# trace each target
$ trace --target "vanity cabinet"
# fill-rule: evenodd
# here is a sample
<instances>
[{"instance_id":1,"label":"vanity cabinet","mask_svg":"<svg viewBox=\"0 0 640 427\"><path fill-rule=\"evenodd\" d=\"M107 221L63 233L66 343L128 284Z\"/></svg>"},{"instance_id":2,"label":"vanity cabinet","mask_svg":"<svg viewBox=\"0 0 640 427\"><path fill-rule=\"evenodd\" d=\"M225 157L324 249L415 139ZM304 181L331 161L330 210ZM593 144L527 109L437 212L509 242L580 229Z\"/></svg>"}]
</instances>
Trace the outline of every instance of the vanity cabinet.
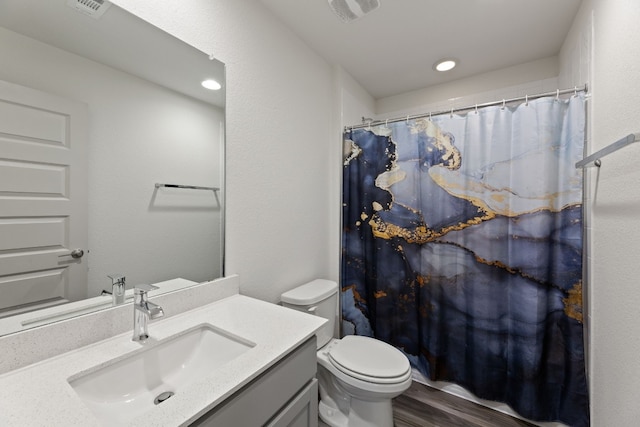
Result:
<instances>
[{"instance_id":1,"label":"vanity cabinet","mask_svg":"<svg viewBox=\"0 0 640 427\"><path fill-rule=\"evenodd\" d=\"M264 373L190 425L194 427L257 427L263 426L272 427L317 427L318 419L318 385L315 376L317 367L316 348L316 340L314 336L298 347Z\"/></svg>"}]
</instances>

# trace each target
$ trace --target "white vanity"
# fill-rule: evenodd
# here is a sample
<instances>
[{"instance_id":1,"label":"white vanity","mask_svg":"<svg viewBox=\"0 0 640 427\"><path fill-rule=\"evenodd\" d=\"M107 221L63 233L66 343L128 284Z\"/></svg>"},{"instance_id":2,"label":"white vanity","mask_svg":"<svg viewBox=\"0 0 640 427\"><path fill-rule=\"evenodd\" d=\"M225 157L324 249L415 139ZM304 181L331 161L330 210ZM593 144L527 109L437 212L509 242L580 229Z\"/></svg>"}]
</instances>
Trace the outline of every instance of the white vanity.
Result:
<instances>
[{"instance_id":1,"label":"white vanity","mask_svg":"<svg viewBox=\"0 0 640 427\"><path fill-rule=\"evenodd\" d=\"M166 318L149 323L149 339L143 343L132 341L130 330L5 373L0 376L0 426L115 426L119 425L152 426L317 426L317 399L315 333L326 321L290 309L237 294L228 295L228 288L217 301L171 316L171 300L178 304L180 292L156 298L170 314ZM101 327L96 323L98 314L90 314L49 326L51 336L62 333L72 337L76 327L81 341L87 332ZM11 350L0 357L16 357L30 345L17 349L21 339L28 342L30 330L0 339L0 350ZM114 317L127 317L132 324L132 305L111 310ZM116 320L106 328L120 328L127 322L125 318Z\"/></svg>"}]
</instances>

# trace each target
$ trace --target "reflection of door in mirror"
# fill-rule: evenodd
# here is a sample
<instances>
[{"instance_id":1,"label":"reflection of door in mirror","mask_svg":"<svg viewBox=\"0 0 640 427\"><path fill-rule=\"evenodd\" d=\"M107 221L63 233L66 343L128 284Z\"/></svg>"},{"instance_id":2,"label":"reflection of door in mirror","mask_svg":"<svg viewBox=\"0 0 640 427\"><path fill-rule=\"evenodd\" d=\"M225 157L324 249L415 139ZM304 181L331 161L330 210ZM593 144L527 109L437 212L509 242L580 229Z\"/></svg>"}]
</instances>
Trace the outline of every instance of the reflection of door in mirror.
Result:
<instances>
[{"instance_id":1,"label":"reflection of door in mirror","mask_svg":"<svg viewBox=\"0 0 640 427\"><path fill-rule=\"evenodd\" d=\"M87 248L86 167L86 143L88 131L88 113L86 104L6 82L0 81L0 151L2 155L0 162L0 236L0 295L0 317L79 299L86 298L87 267L82 257L72 257L70 253L73 248Z\"/></svg>"}]
</instances>

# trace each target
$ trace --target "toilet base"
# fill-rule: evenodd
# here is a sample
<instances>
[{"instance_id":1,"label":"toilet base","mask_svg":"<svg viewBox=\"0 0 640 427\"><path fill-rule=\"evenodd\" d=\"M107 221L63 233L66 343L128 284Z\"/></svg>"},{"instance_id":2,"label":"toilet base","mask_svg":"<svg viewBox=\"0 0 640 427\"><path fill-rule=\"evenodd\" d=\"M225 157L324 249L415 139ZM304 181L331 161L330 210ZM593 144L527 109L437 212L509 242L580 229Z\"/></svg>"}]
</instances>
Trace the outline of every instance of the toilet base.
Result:
<instances>
[{"instance_id":1,"label":"toilet base","mask_svg":"<svg viewBox=\"0 0 640 427\"><path fill-rule=\"evenodd\" d=\"M391 400L371 402L352 398L348 415L341 411L328 405L321 400L319 404L319 416L325 423L332 427L393 427L393 414Z\"/></svg>"},{"instance_id":2,"label":"toilet base","mask_svg":"<svg viewBox=\"0 0 640 427\"><path fill-rule=\"evenodd\" d=\"M323 402L321 400L319 403L318 412L321 419L327 424L332 427L348 427L348 418L339 410L330 407Z\"/></svg>"}]
</instances>

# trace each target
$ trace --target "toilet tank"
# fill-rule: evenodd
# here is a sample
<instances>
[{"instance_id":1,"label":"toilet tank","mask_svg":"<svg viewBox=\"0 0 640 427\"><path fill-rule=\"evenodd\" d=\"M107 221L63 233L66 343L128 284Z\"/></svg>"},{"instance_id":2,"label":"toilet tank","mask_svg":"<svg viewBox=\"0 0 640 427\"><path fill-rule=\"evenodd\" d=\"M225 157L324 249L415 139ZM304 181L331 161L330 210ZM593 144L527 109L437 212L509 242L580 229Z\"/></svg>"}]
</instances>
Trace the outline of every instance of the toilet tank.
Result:
<instances>
[{"instance_id":1,"label":"toilet tank","mask_svg":"<svg viewBox=\"0 0 640 427\"><path fill-rule=\"evenodd\" d=\"M325 318L329 321L316 333L317 339L317 349L321 348L332 339L338 313L338 284L332 281L321 279L317 279L313 281L297 287L281 295L281 302L283 306Z\"/></svg>"}]
</instances>

